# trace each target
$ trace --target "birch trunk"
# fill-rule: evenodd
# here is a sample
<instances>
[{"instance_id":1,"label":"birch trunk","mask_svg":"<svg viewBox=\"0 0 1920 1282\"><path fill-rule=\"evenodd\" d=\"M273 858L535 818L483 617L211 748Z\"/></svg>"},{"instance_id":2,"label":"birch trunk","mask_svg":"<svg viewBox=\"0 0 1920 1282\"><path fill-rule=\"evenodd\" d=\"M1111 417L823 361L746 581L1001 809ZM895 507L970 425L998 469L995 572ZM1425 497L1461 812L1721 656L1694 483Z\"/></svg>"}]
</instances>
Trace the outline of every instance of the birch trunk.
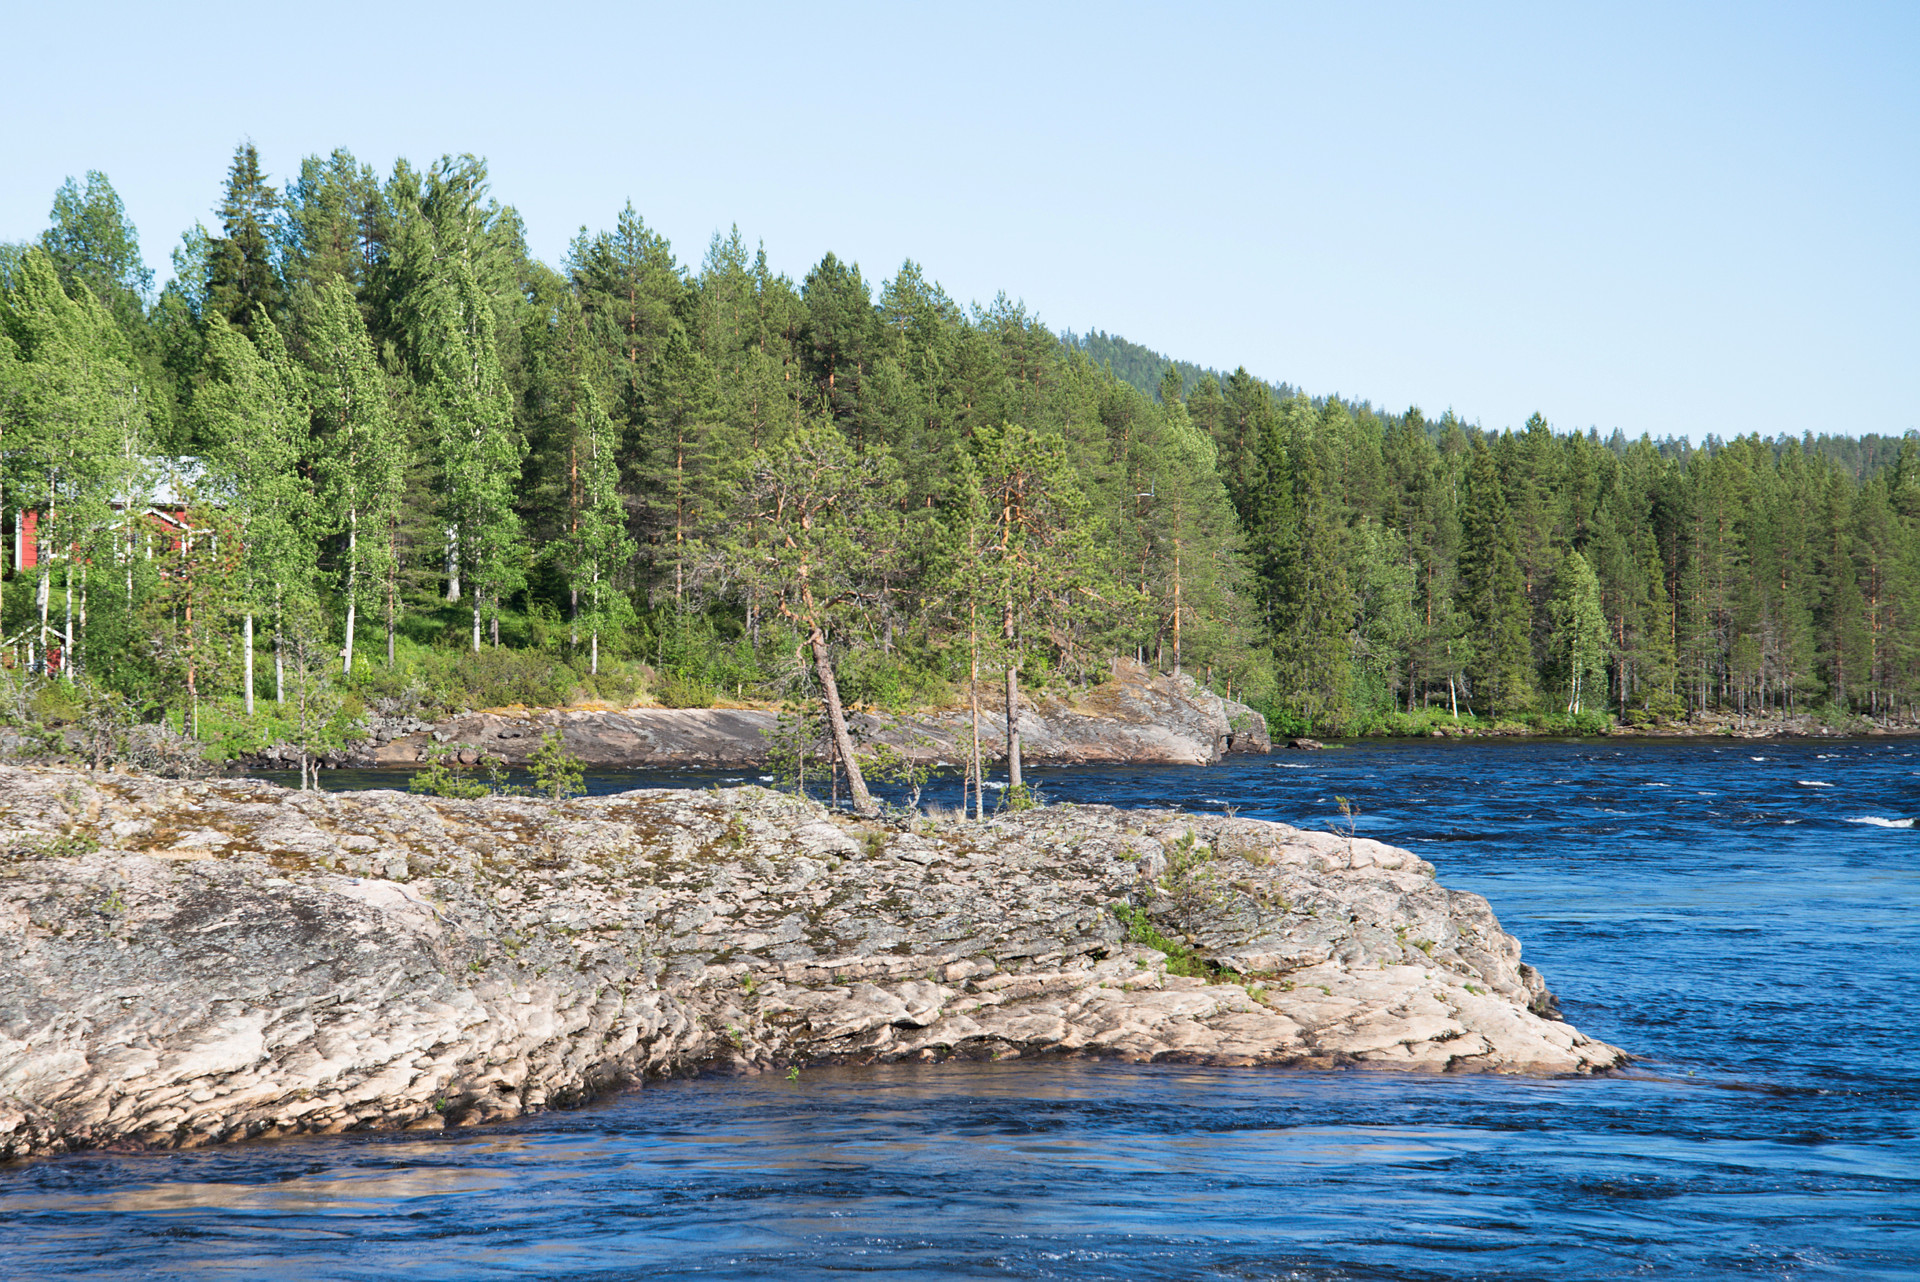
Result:
<instances>
[{"instance_id":1,"label":"birch trunk","mask_svg":"<svg viewBox=\"0 0 1920 1282\"><path fill-rule=\"evenodd\" d=\"M343 658L343 676L350 679L352 674L357 608L357 512L350 509L348 531L345 630L345 640Z\"/></svg>"}]
</instances>

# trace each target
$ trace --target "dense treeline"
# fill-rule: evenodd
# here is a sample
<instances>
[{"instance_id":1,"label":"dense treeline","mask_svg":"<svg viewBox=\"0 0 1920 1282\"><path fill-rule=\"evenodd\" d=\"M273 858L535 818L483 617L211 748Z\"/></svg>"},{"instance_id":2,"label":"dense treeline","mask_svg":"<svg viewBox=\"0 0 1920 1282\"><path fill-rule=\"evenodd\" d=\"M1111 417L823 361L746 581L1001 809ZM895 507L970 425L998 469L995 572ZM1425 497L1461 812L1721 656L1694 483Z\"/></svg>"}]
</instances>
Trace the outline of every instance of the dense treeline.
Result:
<instances>
[{"instance_id":1,"label":"dense treeline","mask_svg":"<svg viewBox=\"0 0 1920 1282\"><path fill-rule=\"evenodd\" d=\"M451 655L538 654L591 693L645 660L668 699L824 694L829 735L850 751L841 703L908 704L1094 678L1121 652L1256 699L1288 725L1334 729L1410 724L1427 715L1657 717L1693 709L1908 709L1920 682L1920 444L1909 438L1709 439L1705 448L1551 430L1538 416L1517 432L1404 414L1176 363L1106 334L1059 337L1008 299L962 307L911 262L877 283L831 253L794 282L733 231L690 267L629 207L603 232L581 231L557 269L530 257L519 217L489 194L484 164L466 156L379 176L344 151L309 159L282 189L270 184L250 145L235 153L213 230L195 227L174 252L175 278L155 297L119 199L101 174L61 188L45 236L0 257L0 504L37 513L30 568L10 557L0 608L12 652L186 720L206 701L299 710L304 735L355 696L389 695ZM156 534L157 499L176 500L189 535Z\"/></svg>"}]
</instances>

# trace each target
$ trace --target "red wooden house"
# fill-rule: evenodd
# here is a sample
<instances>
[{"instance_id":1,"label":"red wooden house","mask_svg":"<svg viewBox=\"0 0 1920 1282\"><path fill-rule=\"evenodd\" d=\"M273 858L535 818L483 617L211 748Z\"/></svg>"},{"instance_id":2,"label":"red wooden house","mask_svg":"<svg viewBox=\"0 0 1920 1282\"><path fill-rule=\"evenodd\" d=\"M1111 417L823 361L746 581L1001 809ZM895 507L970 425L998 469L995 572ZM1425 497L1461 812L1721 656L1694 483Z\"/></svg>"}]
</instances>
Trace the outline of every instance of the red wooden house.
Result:
<instances>
[{"instance_id":1,"label":"red wooden house","mask_svg":"<svg viewBox=\"0 0 1920 1282\"><path fill-rule=\"evenodd\" d=\"M144 459L150 483L145 494L131 500L141 511L147 524L144 554L151 559L157 546L162 551L178 551L184 542L198 532L189 521L191 506L209 501L199 492L205 470L201 460L192 456ZM0 664L11 668L24 660L29 669L54 674L62 669L67 640L64 631L50 623L44 636L38 622L19 635L1 642ZM43 549L40 534L46 515L41 507L16 509L11 522L11 554L5 568L7 578L22 576L60 558L58 549ZM126 511L129 499L116 499L112 505L116 513Z\"/></svg>"}]
</instances>

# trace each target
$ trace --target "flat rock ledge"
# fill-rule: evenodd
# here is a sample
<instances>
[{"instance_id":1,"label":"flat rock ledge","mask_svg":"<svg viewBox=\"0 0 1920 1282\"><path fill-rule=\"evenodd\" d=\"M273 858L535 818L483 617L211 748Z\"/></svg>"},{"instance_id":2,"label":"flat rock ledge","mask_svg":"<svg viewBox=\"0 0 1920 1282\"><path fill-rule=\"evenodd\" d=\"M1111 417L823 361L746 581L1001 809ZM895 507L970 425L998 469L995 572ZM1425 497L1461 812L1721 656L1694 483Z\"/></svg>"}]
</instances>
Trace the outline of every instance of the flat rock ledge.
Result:
<instances>
[{"instance_id":1,"label":"flat rock ledge","mask_svg":"<svg viewBox=\"0 0 1920 1282\"><path fill-rule=\"evenodd\" d=\"M184 1147L252 1137L476 1124L575 1101L665 1075L806 1065L1075 1052L1135 1060L1572 1075L1609 1071L1628 1057L1558 1021L1545 986L1480 896L1438 886L1431 865L1399 848L1266 822L1174 812L1061 806L971 824L918 817L864 824L767 789L635 792L559 803L518 797L459 802L390 792L298 793L251 780L186 782L0 767L0 1158L93 1148Z\"/></svg>"}]
</instances>

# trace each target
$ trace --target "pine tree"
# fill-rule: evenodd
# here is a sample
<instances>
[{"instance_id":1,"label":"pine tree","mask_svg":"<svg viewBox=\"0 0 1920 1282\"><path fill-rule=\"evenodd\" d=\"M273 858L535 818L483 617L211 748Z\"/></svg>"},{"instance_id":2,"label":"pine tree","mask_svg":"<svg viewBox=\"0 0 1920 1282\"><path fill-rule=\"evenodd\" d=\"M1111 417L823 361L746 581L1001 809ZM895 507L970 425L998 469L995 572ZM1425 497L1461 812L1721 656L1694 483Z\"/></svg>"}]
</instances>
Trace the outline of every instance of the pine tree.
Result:
<instances>
[{"instance_id":1,"label":"pine tree","mask_svg":"<svg viewBox=\"0 0 1920 1282\"><path fill-rule=\"evenodd\" d=\"M832 656L833 638L863 621L877 597L885 568L899 555L901 536L897 514L898 483L884 454L857 455L830 422L813 421L782 442L757 452L747 462L735 495L724 549L729 563L751 592L798 628L819 686L836 756L846 773L855 810L865 816L878 813L855 756Z\"/></svg>"},{"instance_id":2,"label":"pine tree","mask_svg":"<svg viewBox=\"0 0 1920 1282\"><path fill-rule=\"evenodd\" d=\"M1819 656L1831 702L1840 710L1849 710L1869 688L1871 646L1864 599L1859 586L1854 544L1855 517L1853 484L1835 471L1826 476L1824 502L1821 506L1819 562L1821 591Z\"/></svg>"},{"instance_id":3,"label":"pine tree","mask_svg":"<svg viewBox=\"0 0 1920 1282\"><path fill-rule=\"evenodd\" d=\"M806 313L802 351L815 388L816 408L841 424L859 452L866 448L868 421L861 411L862 384L870 368L873 347L878 339L878 322L873 309L870 291L857 266L843 263L830 252L809 272L802 289Z\"/></svg>"},{"instance_id":4,"label":"pine tree","mask_svg":"<svg viewBox=\"0 0 1920 1282\"><path fill-rule=\"evenodd\" d=\"M284 254L286 280L292 290L319 288L338 278L357 291L368 282L379 257L390 217L380 185L372 168L359 162L346 149L336 149L326 160L311 155L302 161L299 177L289 184L285 202Z\"/></svg>"},{"instance_id":5,"label":"pine tree","mask_svg":"<svg viewBox=\"0 0 1920 1282\"><path fill-rule=\"evenodd\" d=\"M1087 504L1068 465L1064 444L1056 434L1037 432L1015 423L974 431L970 453L991 524L979 549L981 575L998 617L1005 686L1004 713L1010 790L1023 788L1019 725L1019 673L1028 656L1039 648L1036 625L1064 638L1066 621L1100 599L1094 555L1095 532Z\"/></svg>"},{"instance_id":6,"label":"pine tree","mask_svg":"<svg viewBox=\"0 0 1920 1282\"><path fill-rule=\"evenodd\" d=\"M669 585L676 614L686 610L689 565L698 545L700 530L708 523L705 508L715 489L714 468L719 399L712 367L692 345L684 329L676 323L670 326L660 352L644 378L646 444L640 468L647 534L653 546L651 560L662 585Z\"/></svg>"},{"instance_id":7,"label":"pine tree","mask_svg":"<svg viewBox=\"0 0 1920 1282\"><path fill-rule=\"evenodd\" d=\"M609 410L617 419L636 428L643 422L647 377L677 323L676 314L687 296L687 286L666 239L650 229L629 203L618 216L614 230L589 237L584 228L571 245L564 267L597 342L612 359L607 362Z\"/></svg>"}]
</instances>

